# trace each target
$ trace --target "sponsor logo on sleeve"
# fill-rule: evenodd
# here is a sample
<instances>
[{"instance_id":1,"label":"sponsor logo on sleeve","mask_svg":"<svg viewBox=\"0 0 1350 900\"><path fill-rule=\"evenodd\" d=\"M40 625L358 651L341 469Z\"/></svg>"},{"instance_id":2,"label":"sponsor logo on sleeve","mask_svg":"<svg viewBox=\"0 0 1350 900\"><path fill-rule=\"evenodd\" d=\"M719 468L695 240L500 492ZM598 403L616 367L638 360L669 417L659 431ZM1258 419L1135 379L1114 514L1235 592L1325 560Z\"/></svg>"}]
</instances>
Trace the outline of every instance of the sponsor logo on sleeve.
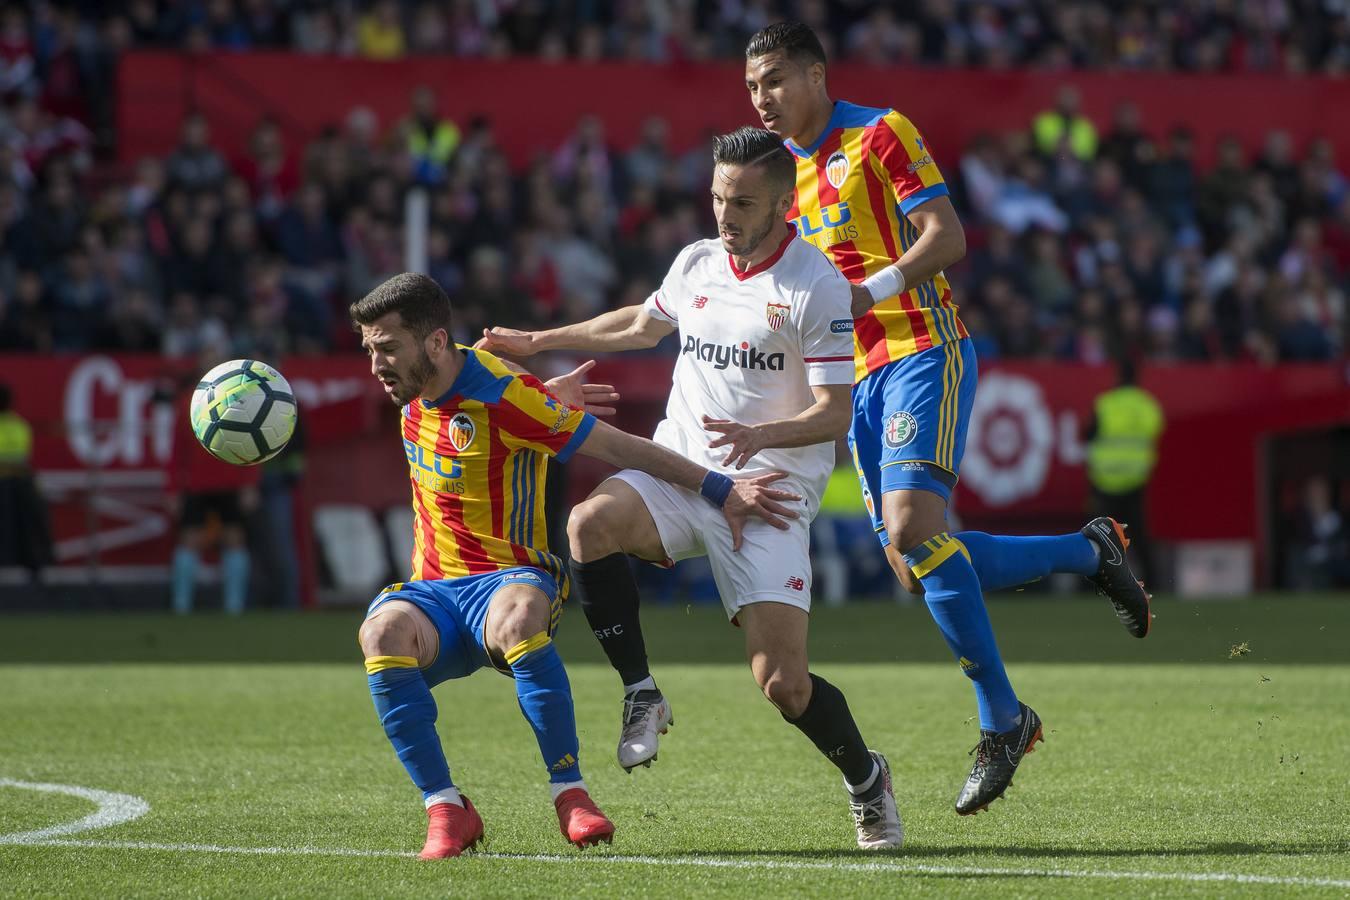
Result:
<instances>
[{"instance_id":1,"label":"sponsor logo on sleeve","mask_svg":"<svg viewBox=\"0 0 1350 900\"><path fill-rule=\"evenodd\" d=\"M836 319L831 321L830 326L830 331L835 334L850 333L854 331L854 322L850 319Z\"/></svg>"}]
</instances>

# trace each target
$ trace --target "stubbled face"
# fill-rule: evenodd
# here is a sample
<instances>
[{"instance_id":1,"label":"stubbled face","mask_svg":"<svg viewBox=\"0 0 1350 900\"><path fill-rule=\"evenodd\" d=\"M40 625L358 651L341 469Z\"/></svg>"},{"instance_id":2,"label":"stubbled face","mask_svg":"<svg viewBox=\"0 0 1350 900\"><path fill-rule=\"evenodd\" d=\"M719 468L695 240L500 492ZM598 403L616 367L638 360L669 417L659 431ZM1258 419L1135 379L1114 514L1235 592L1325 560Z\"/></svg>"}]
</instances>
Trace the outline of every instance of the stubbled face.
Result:
<instances>
[{"instance_id":1,"label":"stubbled face","mask_svg":"<svg viewBox=\"0 0 1350 900\"><path fill-rule=\"evenodd\" d=\"M399 406L407 405L419 396L428 382L435 374L435 369L427 350L426 341L418 339L403 323L400 315L393 311L370 324L361 326L362 346L371 361L371 372L381 381L388 396Z\"/></svg>"},{"instance_id":2,"label":"stubbled face","mask_svg":"<svg viewBox=\"0 0 1350 900\"><path fill-rule=\"evenodd\" d=\"M745 73L746 85L764 128L784 139L799 137L807 126L812 99L819 88L819 80L823 78L823 66L817 63L808 66L792 60L782 51L773 51L765 55L747 60Z\"/></svg>"},{"instance_id":3,"label":"stubbled face","mask_svg":"<svg viewBox=\"0 0 1350 900\"><path fill-rule=\"evenodd\" d=\"M787 205L782 195L774 191L762 166L746 166L718 163L714 167L711 189L713 212L718 224L719 237L726 251L736 257L750 257L778 223L784 220Z\"/></svg>"}]
</instances>

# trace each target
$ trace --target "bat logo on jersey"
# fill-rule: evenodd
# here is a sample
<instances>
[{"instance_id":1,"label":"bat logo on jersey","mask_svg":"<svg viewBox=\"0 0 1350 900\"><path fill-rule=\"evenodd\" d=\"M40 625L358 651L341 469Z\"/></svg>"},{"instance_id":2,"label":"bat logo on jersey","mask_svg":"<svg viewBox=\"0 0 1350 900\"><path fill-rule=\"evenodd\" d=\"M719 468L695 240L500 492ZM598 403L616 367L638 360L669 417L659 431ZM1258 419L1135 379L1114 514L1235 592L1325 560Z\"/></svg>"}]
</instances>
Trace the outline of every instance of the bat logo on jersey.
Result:
<instances>
[{"instance_id":1,"label":"bat logo on jersey","mask_svg":"<svg viewBox=\"0 0 1350 900\"><path fill-rule=\"evenodd\" d=\"M712 363L717 370L732 368L753 370L782 371L784 367L785 355L781 352L766 353L743 341L737 346L710 343L691 335L686 340L681 352L689 354L702 361Z\"/></svg>"},{"instance_id":2,"label":"bat logo on jersey","mask_svg":"<svg viewBox=\"0 0 1350 900\"><path fill-rule=\"evenodd\" d=\"M845 153L841 151L836 151L828 158L825 168L827 180L834 188L839 189L843 184L849 172L849 162Z\"/></svg>"},{"instance_id":3,"label":"bat logo on jersey","mask_svg":"<svg viewBox=\"0 0 1350 900\"><path fill-rule=\"evenodd\" d=\"M886 424L884 439L888 447L895 448L900 448L912 442L917 434L917 422L909 412L901 411L892 414Z\"/></svg>"},{"instance_id":4,"label":"bat logo on jersey","mask_svg":"<svg viewBox=\"0 0 1350 900\"><path fill-rule=\"evenodd\" d=\"M709 303L709 298L705 296L695 295L691 304L692 308L698 309L702 309Z\"/></svg>"},{"instance_id":5,"label":"bat logo on jersey","mask_svg":"<svg viewBox=\"0 0 1350 900\"><path fill-rule=\"evenodd\" d=\"M476 433L476 428L471 417L464 413L458 413L451 420L448 435L449 441L456 451L461 452L467 449L472 442Z\"/></svg>"},{"instance_id":6,"label":"bat logo on jersey","mask_svg":"<svg viewBox=\"0 0 1350 900\"><path fill-rule=\"evenodd\" d=\"M790 305L772 303L768 303L766 307L766 315L769 326L773 331L778 331L786 321L788 313L790 312Z\"/></svg>"}]
</instances>

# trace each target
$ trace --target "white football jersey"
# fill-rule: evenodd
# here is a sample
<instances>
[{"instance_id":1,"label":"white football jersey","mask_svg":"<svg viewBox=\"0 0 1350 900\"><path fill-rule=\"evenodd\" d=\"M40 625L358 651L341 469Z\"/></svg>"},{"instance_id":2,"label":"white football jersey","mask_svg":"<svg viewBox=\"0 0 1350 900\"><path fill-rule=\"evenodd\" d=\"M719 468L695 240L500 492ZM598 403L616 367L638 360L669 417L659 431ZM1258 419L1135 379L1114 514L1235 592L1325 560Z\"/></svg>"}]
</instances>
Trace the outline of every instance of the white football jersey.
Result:
<instances>
[{"instance_id":1,"label":"white football jersey","mask_svg":"<svg viewBox=\"0 0 1350 900\"><path fill-rule=\"evenodd\" d=\"M709 448L708 443L721 435L704 427L702 416L753 425L795 417L815 403L812 385L851 385L853 381L853 326L850 285L819 249L795 236L795 230L766 261L741 272L717 239L698 241L680 252L658 290L643 305L650 316L677 325L680 347L665 418L658 426L652 440L711 469L735 476L778 470L786 473L805 496L810 516L815 513L834 464L833 442L795 448L774 448L761 451L740 472L721 466L729 447Z\"/></svg>"}]
</instances>

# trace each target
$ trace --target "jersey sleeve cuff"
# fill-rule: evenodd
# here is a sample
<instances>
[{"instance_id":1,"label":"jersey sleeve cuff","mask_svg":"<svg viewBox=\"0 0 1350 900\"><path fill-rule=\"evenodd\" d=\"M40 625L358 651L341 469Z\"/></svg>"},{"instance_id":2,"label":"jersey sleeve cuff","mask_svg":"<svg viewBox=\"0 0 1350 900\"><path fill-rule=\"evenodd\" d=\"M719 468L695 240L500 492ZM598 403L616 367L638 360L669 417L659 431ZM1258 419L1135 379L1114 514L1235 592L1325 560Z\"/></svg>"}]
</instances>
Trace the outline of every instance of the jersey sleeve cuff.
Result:
<instances>
[{"instance_id":1,"label":"jersey sleeve cuff","mask_svg":"<svg viewBox=\"0 0 1350 900\"><path fill-rule=\"evenodd\" d=\"M912 210L932 199L950 194L946 182L940 182L911 194L899 202L901 213L907 214Z\"/></svg>"},{"instance_id":2,"label":"jersey sleeve cuff","mask_svg":"<svg viewBox=\"0 0 1350 900\"><path fill-rule=\"evenodd\" d=\"M855 367L851 355L846 361L840 360L835 360L820 362L807 362L806 369L808 384L812 386L837 385L852 385L854 381Z\"/></svg>"},{"instance_id":3,"label":"jersey sleeve cuff","mask_svg":"<svg viewBox=\"0 0 1350 900\"><path fill-rule=\"evenodd\" d=\"M644 304L645 309L649 315L660 320L673 324L678 324L677 318L670 313L666 307L669 301L663 302L659 290L652 293Z\"/></svg>"},{"instance_id":4,"label":"jersey sleeve cuff","mask_svg":"<svg viewBox=\"0 0 1350 900\"><path fill-rule=\"evenodd\" d=\"M596 424L596 418L587 412L569 440L555 455L558 462L563 463L567 462L575 453L585 441Z\"/></svg>"}]
</instances>

